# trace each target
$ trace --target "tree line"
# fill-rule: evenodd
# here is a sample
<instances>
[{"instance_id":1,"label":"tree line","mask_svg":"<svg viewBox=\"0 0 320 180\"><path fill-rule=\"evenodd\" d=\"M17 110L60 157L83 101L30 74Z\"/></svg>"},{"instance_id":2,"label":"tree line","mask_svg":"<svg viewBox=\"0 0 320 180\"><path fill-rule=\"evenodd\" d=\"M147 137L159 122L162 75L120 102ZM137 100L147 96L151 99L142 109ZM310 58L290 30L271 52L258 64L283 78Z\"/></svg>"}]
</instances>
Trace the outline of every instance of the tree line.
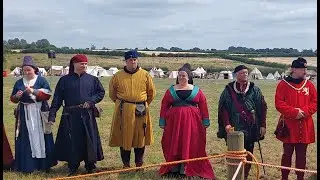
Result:
<instances>
[{"instance_id":1,"label":"tree line","mask_svg":"<svg viewBox=\"0 0 320 180\"><path fill-rule=\"evenodd\" d=\"M288 67L288 65L273 62L269 62L257 60L251 58L258 57L291 57L306 56L311 57L317 55L317 49L313 51L312 49L307 50L307 49L300 51L296 49L290 48L257 49L242 47L237 47L231 46L226 50L208 49L204 50L197 47L187 50L177 47L172 47L169 49L162 47L158 47L153 50L147 48L141 49L135 48L136 50L151 51L167 51L158 55L160 57L214 57L228 59L237 61L242 62L247 64L251 64L275 68L279 68L283 69ZM71 47L63 47L59 48L52 44L46 39L41 39L34 42L29 43L24 39L14 38L7 41L3 41L4 52L3 54L4 64L6 60L6 54L11 52L11 50L16 49L22 49L21 53L47 53L51 50L53 50L57 53L68 54L78 54L80 53L92 55L111 56L124 56L124 50L129 50L128 48L115 50L105 51L92 51L97 49L92 43L91 48L79 49L81 48L75 49ZM150 55L143 53L139 52L139 56L143 57L152 56L157 56L154 54ZM309 69L316 70L316 67L310 67ZM104 50L108 50L109 48L103 47ZM179 54L169 52L180 52ZM197 52L192 54L186 52Z\"/></svg>"}]
</instances>

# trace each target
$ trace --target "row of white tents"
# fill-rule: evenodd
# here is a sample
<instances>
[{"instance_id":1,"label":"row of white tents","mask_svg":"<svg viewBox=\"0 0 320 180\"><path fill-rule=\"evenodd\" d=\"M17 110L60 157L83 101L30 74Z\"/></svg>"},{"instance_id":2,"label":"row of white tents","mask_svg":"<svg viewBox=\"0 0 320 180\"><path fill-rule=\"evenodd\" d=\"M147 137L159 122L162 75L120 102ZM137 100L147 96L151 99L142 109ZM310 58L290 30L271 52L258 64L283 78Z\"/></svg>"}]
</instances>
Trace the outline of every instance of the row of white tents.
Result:
<instances>
[{"instance_id":1,"label":"row of white tents","mask_svg":"<svg viewBox=\"0 0 320 180\"><path fill-rule=\"evenodd\" d=\"M99 66L87 66L87 68L86 72L97 77L104 77L113 76L116 72L120 71L115 67L112 67L107 70ZM264 78L262 74L259 70L259 69L255 67L249 74L249 79L260 80L264 79L269 80L278 80L283 78L286 76L286 72L282 72L280 75L278 71L277 70L274 74L270 73ZM64 68L63 66L53 66L47 71L43 68L39 68L39 70L42 76L52 75L57 76L62 76L68 74L69 70L68 66ZM178 74L178 71L168 71L167 73L160 68L153 67L149 72L152 78L153 77L163 78L164 77L173 78L177 78ZM212 78L215 79L233 79L234 77L233 72L229 71L222 71L214 74ZM204 78L205 76L210 77L207 73L202 67L198 67L193 71L192 72L193 77ZM21 67L17 67L9 74L16 76L20 76L21 74Z\"/></svg>"},{"instance_id":2,"label":"row of white tents","mask_svg":"<svg viewBox=\"0 0 320 180\"><path fill-rule=\"evenodd\" d=\"M102 77L113 76L116 72L120 71L115 67L112 67L107 70L99 66L87 66L86 72L89 74L90 74L97 77ZM53 66L47 71L43 68L38 68L41 75L44 76L52 75L55 76L61 76L65 75L69 73L69 67L57 66ZM21 67L17 67L9 74L16 76L20 76L21 74Z\"/></svg>"},{"instance_id":3,"label":"row of white tents","mask_svg":"<svg viewBox=\"0 0 320 180\"><path fill-rule=\"evenodd\" d=\"M284 72L280 75L278 71L277 70L274 74L270 73L268 74L266 78L264 78L261 72L255 67L249 74L249 79L262 80L262 79L273 80L278 80L283 78L284 76L285 78L285 72ZM214 79L233 79L234 77L233 72L231 71L222 71L218 73L217 72L214 76ZM166 74L162 69L154 67L149 72L152 77L164 77L167 75ZM192 73L193 77L197 77L201 78L208 74L207 73L202 67L198 67L196 70L192 71ZM168 77L169 78L177 78L178 74L178 71L170 71L167 73Z\"/></svg>"}]
</instances>

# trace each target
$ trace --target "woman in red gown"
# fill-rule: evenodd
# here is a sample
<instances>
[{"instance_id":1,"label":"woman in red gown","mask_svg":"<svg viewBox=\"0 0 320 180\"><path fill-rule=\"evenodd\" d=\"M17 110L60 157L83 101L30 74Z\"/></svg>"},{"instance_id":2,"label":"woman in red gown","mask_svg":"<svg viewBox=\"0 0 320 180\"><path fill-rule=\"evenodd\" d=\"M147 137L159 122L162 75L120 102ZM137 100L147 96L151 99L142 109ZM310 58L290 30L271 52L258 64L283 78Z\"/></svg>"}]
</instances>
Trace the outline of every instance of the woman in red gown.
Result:
<instances>
[{"instance_id":1,"label":"woman in red gown","mask_svg":"<svg viewBox=\"0 0 320 180\"><path fill-rule=\"evenodd\" d=\"M164 156L167 162L208 156L205 150L206 146L206 129L210 124L206 98L205 96L198 86L193 85L191 72L189 68L184 67L178 70L178 84L171 86L166 92L162 100L159 125L164 129L162 140L161 142ZM209 179L214 179L215 177L212 167L209 160L203 160L174 165L162 166L160 169L160 175L164 175L172 173L185 175L189 177L194 176L198 176Z\"/></svg>"},{"instance_id":2,"label":"woman in red gown","mask_svg":"<svg viewBox=\"0 0 320 180\"><path fill-rule=\"evenodd\" d=\"M4 125L2 123L3 139L3 168L6 169L11 169L14 161L12 153L9 142L8 141L5 131Z\"/></svg>"}]
</instances>

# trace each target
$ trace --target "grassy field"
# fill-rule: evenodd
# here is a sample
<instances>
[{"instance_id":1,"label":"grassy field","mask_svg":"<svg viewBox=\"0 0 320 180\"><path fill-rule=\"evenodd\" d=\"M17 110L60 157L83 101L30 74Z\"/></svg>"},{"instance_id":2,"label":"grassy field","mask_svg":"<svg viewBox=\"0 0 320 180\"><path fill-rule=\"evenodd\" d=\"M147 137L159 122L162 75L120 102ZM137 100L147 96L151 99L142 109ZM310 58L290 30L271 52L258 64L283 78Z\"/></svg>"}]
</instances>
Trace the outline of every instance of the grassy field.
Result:
<instances>
[{"instance_id":1,"label":"grassy field","mask_svg":"<svg viewBox=\"0 0 320 180\"><path fill-rule=\"evenodd\" d=\"M217 68L226 68L233 71L234 67L243 63L235 61L218 58L202 58L172 57L139 57L139 63L141 67L146 68L151 68L154 66L163 68L167 68L169 70L176 70L180 68L184 63L190 63L193 69L195 69L198 67L208 68L212 67ZM10 62L10 66L21 66L22 60L25 55L29 55L33 57L37 66L42 67L50 67L52 62L48 59L47 54L42 53L26 54L22 54L18 53L16 54L8 54L8 61ZM121 68L124 66L123 57L107 57L96 55L88 55L89 63L87 63L91 66L96 65L103 67L116 67ZM69 66L69 62L73 55L71 54L57 54L57 58L52 61L54 66L55 65L65 66L63 67ZM261 70L267 67L260 66L248 64L244 64L252 69L256 67ZM273 73L276 71L275 69ZM285 71L286 69L282 70Z\"/></svg>"},{"instance_id":2,"label":"grassy field","mask_svg":"<svg viewBox=\"0 0 320 180\"><path fill-rule=\"evenodd\" d=\"M294 57L257 57L253 58L253 59L265 61L270 62L274 62L286 64L291 64L294 59L297 59ZM317 57L305 57L307 61L309 66L313 66L317 67Z\"/></svg>"},{"instance_id":3,"label":"grassy field","mask_svg":"<svg viewBox=\"0 0 320 180\"><path fill-rule=\"evenodd\" d=\"M275 137L273 133L276 127L277 120L279 115L274 106L274 95L277 81L254 81L261 89L264 95L268 105L267 124L267 129L266 138L261 143L265 163L279 165L282 153L282 144ZM229 82L226 80L204 80L196 79L195 82L206 94L209 110L211 122L211 126L207 130L207 151L208 155L226 152L226 146L224 140L216 138L217 126L217 109L219 97L224 87ZM107 170L119 169L122 167L119 150L118 148L112 148L108 146L111 121L114 105L108 97L108 85L110 78L101 78L102 83L106 91L105 97L100 104L104 110L102 117L97 120L103 148L105 159L97 163L97 168ZM155 99L150 106L153 123L155 143L146 148L145 161L146 165L164 162L161 145L162 130L158 126L159 111L162 98L167 88L174 83L174 79L153 79L157 90L157 94ZM14 123L13 110L16 105L9 101L9 97L16 79L9 77L4 79L4 96L3 100L4 120L4 124L11 147L14 151ZM38 172L33 173L29 175L25 175L15 172L4 172L3 179L23 179L27 180L44 179L66 176L68 170L65 162L59 162L59 164L53 168L53 172L49 174ZM106 176L99 176L93 179L160 179L158 172L159 168L151 168L142 172L123 174L114 174ZM316 143L309 146L307 154L307 169L316 170L317 166L317 152ZM212 160L213 166L217 179L222 180L226 179L227 171L226 165L220 164L216 164L221 160ZM262 179L279 179L281 175L280 170L266 167L266 176ZM58 80L57 77L48 78L52 88L53 90ZM60 120L61 119L57 118L53 128L54 136L56 136L57 130ZM261 161L257 143L254 153L258 160ZM82 165L78 173L85 173L85 169ZM250 174L250 179L254 179L254 167ZM289 179L295 179L295 175L292 171ZM60 109L57 117L60 117L61 109ZM260 174L264 173L261 167ZM130 165L134 164L133 158ZM316 114L314 118L316 125ZM295 157L293 157L293 166L294 162ZM310 177L310 174L305 175Z\"/></svg>"}]
</instances>

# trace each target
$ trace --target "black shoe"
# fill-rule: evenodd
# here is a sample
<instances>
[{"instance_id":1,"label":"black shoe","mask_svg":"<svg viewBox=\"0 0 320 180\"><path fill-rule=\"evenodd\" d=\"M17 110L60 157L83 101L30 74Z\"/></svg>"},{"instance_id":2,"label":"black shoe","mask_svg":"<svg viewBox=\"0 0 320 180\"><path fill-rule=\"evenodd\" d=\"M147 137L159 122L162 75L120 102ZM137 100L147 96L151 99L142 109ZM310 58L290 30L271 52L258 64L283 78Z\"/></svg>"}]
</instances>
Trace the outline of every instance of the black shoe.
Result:
<instances>
[{"instance_id":1,"label":"black shoe","mask_svg":"<svg viewBox=\"0 0 320 180\"><path fill-rule=\"evenodd\" d=\"M72 176L76 175L77 169L69 169L68 175L66 176Z\"/></svg>"},{"instance_id":2,"label":"black shoe","mask_svg":"<svg viewBox=\"0 0 320 180\"><path fill-rule=\"evenodd\" d=\"M94 173L94 169L87 169L87 174L91 174Z\"/></svg>"}]
</instances>

